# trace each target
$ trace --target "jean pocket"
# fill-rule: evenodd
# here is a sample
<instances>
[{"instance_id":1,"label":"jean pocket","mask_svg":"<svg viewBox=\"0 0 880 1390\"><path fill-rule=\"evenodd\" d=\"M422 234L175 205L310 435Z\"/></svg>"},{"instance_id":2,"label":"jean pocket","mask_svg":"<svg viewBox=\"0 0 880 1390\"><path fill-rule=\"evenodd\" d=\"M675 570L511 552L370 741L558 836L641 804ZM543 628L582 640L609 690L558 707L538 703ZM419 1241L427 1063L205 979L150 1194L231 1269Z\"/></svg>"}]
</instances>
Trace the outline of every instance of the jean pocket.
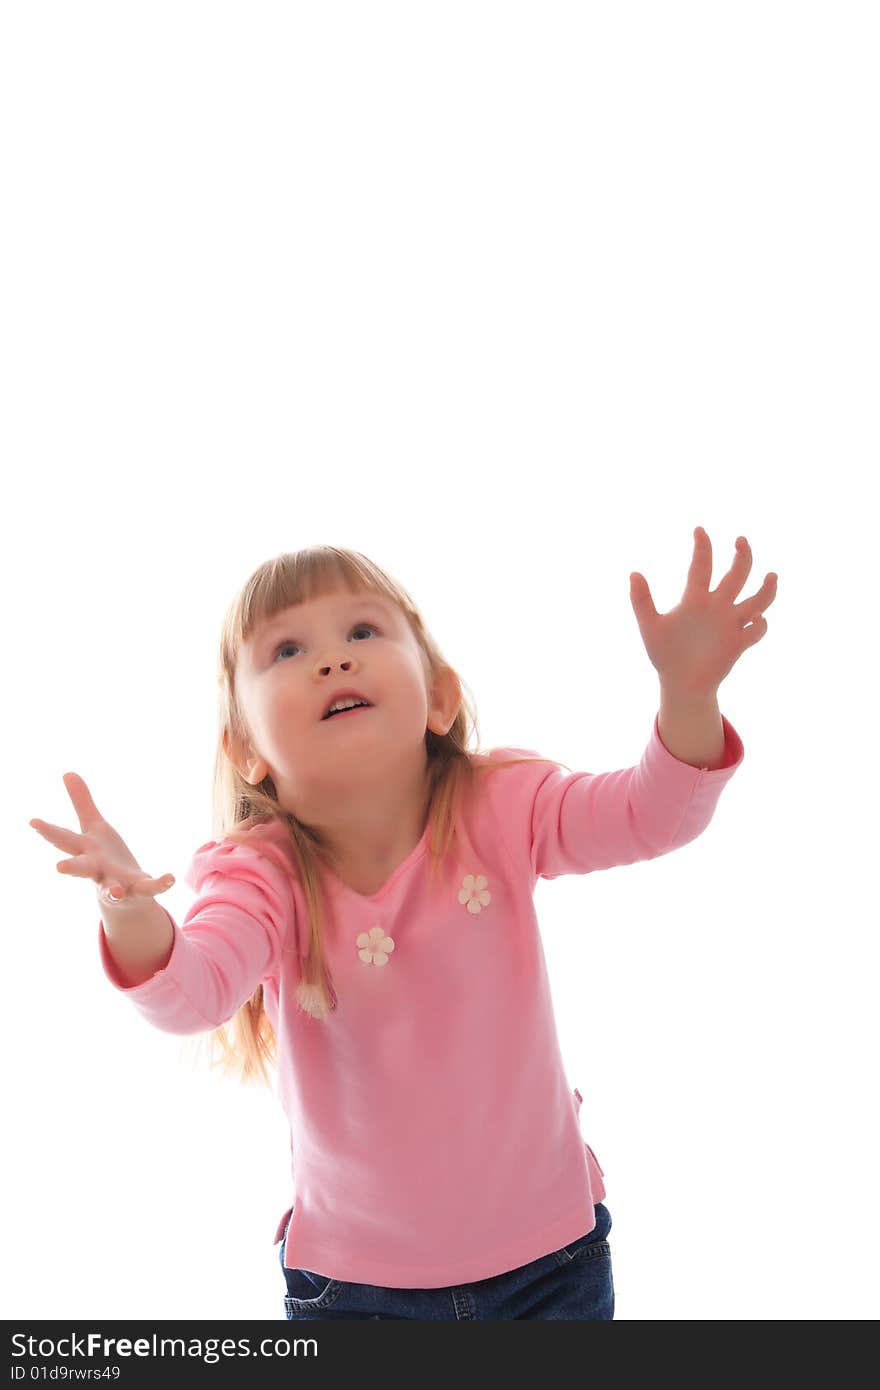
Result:
<instances>
[{"instance_id":1,"label":"jean pocket","mask_svg":"<svg viewBox=\"0 0 880 1390\"><path fill-rule=\"evenodd\" d=\"M611 1227L611 1216L606 1206L600 1202L594 1205L596 1219L593 1229L552 1253L558 1264L565 1266L575 1261L606 1257L610 1259L610 1245L607 1238Z\"/></svg>"},{"instance_id":2,"label":"jean pocket","mask_svg":"<svg viewBox=\"0 0 880 1390\"><path fill-rule=\"evenodd\" d=\"M328 1307L334 1303L344 1287L344 1282L300 1268L284 1267L284 1274L287 1286L287 1293L284 1299L287 1316L315 1313Z\"/></svg>"}]
</instances>

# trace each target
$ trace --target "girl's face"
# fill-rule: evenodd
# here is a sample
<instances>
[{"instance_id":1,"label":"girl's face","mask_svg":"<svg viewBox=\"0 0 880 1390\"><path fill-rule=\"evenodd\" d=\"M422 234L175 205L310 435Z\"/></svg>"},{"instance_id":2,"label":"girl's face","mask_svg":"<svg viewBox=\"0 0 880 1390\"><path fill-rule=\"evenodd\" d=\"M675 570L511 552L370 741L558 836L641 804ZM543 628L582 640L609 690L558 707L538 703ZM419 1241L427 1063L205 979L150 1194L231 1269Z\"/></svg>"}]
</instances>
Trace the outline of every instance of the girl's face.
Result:
<instances>
[{"instance_id":1,"label":"girl's face","mask_svg":"<svg viewBox=\"0 0 880 1390\"><path fill-rule=\"evenodd\" d=\"M236 687L253 740L242 772L253 785L271 774L281 805L305 821L325 816L333 797L377 786L385 777L397 782L423 772L426 765L425 736L427 727L446 733L458 708L459 687L453 690L445 678L439 704L433 705L426 660L403 612L390 598L369 593L354 594L341 587L325 595L293 606L260 626L241 647L236 672ZM324 719L329 701L342 689L353 689L370 702L370 707Z\"/></svg>"}]
</instances>

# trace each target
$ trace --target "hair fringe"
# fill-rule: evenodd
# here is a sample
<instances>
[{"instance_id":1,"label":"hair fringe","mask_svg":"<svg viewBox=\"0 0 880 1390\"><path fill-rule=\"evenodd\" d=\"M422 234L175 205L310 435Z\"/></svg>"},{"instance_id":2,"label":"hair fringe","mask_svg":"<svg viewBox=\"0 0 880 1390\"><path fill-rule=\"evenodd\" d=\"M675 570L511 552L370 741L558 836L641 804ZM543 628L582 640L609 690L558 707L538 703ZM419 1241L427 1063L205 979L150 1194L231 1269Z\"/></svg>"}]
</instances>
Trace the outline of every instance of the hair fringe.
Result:
<instances>
[{"instance_id":1,"label":"hair fringe","mask_svg":"<svg viewBox=\"0 0 880 1390\"><path fill-rule=\"evenodd\" d=\"M239 648L258 624L290 606L345 586L353 592L374 591L392 600L404 612L421 650L428 684L435 673L449 667L407 590L360 552L323 545L278 555L258 566L229 606L221 627L217 676L219 689L218 730L212 790L213 838L244 842L255 825L279 820L287 828L285 867L299 882L306 898L309 923L309 945L297 994L298 1008L317 1022L328 1022L339 1001L323 953L327 911L320 876L323 846L319 835L280 806L271 776L256 785L247 782L226 750L244 747L249 736L234 684ZM480 775L525 761L556 763L554 759L532 756L498 759L479 747L476 708L459 676L462 699L450 730L444 736L426 729L429 790L427 801L430 859L429 887L435 885L447 862L459 813L475 792ZM264 1005L262 984L225 1024L199 1036L196 1048L208 1037L210 1067L219 1067L222 1075L237 1074L240 1083L270 1084L269 1069L277 1068L277 1040ZM469 749L471 730L477 745Z\"/></svg>"}]
</instances>

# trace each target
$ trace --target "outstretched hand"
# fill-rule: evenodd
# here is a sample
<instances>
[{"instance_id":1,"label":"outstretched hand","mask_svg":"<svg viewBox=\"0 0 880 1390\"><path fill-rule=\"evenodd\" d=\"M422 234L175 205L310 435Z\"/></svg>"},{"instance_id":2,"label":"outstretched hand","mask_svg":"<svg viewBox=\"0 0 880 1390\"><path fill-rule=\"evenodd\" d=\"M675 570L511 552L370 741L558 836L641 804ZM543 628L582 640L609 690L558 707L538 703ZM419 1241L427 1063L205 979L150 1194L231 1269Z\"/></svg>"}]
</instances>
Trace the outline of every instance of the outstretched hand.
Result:
<instances>
[{"instance_id":1,"label":"outstretched hand","mask_svg":"<svg viewBox=\"0 0 880 1390\"><path fill-rule=\"evenodd\" d=\"M98 899L103 903L110 894L114 903L136 906L141 897L154 897L170 888L175 880L170 873L156 879L143 872L128 846L100 813L84 780L75 772L67 772L62 779L80 823L81 834L63 826L33 818L28 822L45 840L71 857L57 862L56 867L62 874L92 879L98 886Z\"/></svg>"},{"instance_id":2,"label":"outstretched hand","mask_svg":"<svg viewBox=\"0 0 880 1390\"><path fill-rule=\"evenodd\" d=\"M734 603L752 568L752 553L745 536L737 537L735 557L730 569L714 590L708 590L712 572L712 545L704 528L696 527L694 549L683 596L680 603L663 615L656 611L646 579L638 572L631 572L630 597L646 651L665 689L686 698L713 696L744 650L756 644L768 630L762 613L776 597L778 576L770 571L757 593L739 603Z\"/></svg>"}]
</instances>

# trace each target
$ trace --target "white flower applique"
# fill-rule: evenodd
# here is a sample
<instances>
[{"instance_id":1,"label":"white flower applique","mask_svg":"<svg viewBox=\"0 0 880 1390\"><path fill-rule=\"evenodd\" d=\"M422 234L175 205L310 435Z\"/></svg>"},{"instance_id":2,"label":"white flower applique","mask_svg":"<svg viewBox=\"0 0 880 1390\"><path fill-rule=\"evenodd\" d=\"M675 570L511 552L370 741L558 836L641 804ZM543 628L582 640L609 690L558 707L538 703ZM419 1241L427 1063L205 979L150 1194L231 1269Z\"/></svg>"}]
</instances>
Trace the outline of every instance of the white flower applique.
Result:
<instances>
[{"instance_id":1,"label":"white flower applique","mask_svg":"<svg viewBox=\"0 0 880 1390\"><path fill-rule=\"evenodd\" d=\"M487 878L483 875L466 874L462 882L462 886L458 894L459 902L467 907L468 911L473 914L479 913L491 902L491 895L487 890Z\"/></svg>"},{"instance_id":2,"label":"white flower applique","mask_svg":"<svg viewBox=\"0 0 880 1390\"><path fill-rule=\"evenodd\" d=\"M384 965L388 962L390 953L394 950L395 946L394 940L386 935L384 929L380 926L375 926L367 932L361 932L356 939L360 959L365 963L379 966Z\"/></svg>"}]
</instances>

